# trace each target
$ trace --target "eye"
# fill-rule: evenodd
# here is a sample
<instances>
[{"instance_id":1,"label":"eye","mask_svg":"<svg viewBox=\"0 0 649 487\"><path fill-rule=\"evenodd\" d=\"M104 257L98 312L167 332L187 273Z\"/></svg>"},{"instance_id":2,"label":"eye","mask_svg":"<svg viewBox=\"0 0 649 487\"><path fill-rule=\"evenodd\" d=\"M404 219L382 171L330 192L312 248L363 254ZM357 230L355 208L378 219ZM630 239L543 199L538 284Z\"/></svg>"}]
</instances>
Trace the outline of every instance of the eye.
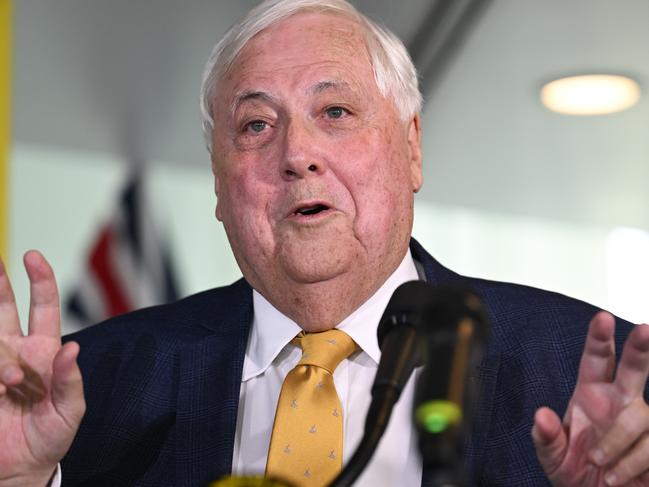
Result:
<instances>
[{"instance_id":1,"label":"eye","mask_svg":"<svg viewBox=\"0 0 649 487\"><path fill-rule=\"evenodd\" d=\"M266 127L267 129L268 124L267 122L260 120L257 120L250 122L244 127L246 131L249 130L255 133L261 133Z\"/></svg>"},{"instance_id":2,"label":"eye","mask_svg":"<svg viewBox=\"0 0 649 487\"><path fill-rule=\"evenodd\" d=\"M326 112L329 117L330 118L335 119L339 119L343 117L348 112L345 108L337 106L333 106L326 109Z\"/></svg>"}]
</instances>

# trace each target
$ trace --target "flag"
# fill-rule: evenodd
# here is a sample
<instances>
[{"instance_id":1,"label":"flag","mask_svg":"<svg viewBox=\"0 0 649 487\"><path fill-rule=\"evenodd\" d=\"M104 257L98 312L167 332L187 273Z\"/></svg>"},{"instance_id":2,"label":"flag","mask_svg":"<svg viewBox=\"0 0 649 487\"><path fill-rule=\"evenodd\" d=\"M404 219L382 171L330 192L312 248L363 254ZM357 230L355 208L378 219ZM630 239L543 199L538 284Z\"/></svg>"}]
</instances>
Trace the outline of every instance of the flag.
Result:
<instances>
[{"instance_id":1,"label":"flag","mask_svg":"<svg viewBox=\"0 0 649 487\"><path fill-rule=\"evenodd\" d=\"M178 298L176 279L172 266L168 247L158 234L148 205L140 172L130 176L120 195L118 204L109 221L101 227L86 259L84 271L76 290L69 296L66 306L67 316L81 327L87 326L126 312L143 307L174 301Z\"/></svg>"}]
</instances>

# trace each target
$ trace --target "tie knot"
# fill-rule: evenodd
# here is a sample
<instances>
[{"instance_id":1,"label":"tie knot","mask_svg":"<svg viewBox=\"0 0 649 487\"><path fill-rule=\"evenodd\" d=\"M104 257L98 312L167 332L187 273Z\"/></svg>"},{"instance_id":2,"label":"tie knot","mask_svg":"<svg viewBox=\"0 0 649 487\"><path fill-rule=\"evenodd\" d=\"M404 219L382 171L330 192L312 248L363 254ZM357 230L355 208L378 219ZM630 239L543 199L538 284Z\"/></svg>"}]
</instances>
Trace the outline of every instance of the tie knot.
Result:
<instances>
[{"instance_id":1,"label":"tie knot","mask_svg":"<svg viewBox=\"0 0 649 487\"><path fill-rule=\"evenodd\" d=\"M310 365L320 367L327 370L332 374L340 362L351 355L357 348L356 344L349 335L337 329L332 329L324 332L314 333L301 333L292 341L302 349L302 357L298 365Z\"/></svg>"}]
</instances>

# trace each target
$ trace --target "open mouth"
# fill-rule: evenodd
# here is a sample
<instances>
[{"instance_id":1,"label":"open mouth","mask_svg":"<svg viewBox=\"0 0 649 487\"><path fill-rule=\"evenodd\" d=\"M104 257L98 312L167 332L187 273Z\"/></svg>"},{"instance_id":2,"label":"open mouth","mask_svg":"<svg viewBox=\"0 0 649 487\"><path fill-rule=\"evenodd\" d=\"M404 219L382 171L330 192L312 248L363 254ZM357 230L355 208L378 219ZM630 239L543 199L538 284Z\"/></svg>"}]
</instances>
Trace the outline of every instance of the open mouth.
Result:
<instances>
[{"instance_id":1,"label":"open mouth","mask_svg":"<svg viewBox=\"0 0 649 487\"><path fill-rule=\"evenodd\" d=\"M295 215L309 216L318 214L325 211L329 210L329 207L323 204L315 204L315 205L300 207L295 211Z\"/></svg>"}]
</instances>

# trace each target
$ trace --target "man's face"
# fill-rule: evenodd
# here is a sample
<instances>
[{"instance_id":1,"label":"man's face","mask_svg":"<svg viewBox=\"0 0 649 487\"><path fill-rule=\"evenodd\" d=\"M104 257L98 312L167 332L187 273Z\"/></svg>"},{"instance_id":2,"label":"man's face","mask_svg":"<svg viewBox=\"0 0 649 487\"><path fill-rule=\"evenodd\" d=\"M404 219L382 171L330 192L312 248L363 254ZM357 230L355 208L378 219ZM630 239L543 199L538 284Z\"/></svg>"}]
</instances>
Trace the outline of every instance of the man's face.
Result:
<instances>
[{"instance_id":1,"label":"man's face","mask_svg":"<svg viewBox=\"0 0 649 487\"><path fill-rule=\"evenodd\" d=\"M392 102L378 92L368 53L356 22L331 14L299 13L257 34L241 51L229 73L219 83L214 103L213 164L218 201L216 215L223 222L236 258L246 279L277 307L279 293L289 292L297 286L348 282L374 292L405 256L412 225L413 194L422 184L418 117L402 122Z\"/></svg>"}]
</instances>

